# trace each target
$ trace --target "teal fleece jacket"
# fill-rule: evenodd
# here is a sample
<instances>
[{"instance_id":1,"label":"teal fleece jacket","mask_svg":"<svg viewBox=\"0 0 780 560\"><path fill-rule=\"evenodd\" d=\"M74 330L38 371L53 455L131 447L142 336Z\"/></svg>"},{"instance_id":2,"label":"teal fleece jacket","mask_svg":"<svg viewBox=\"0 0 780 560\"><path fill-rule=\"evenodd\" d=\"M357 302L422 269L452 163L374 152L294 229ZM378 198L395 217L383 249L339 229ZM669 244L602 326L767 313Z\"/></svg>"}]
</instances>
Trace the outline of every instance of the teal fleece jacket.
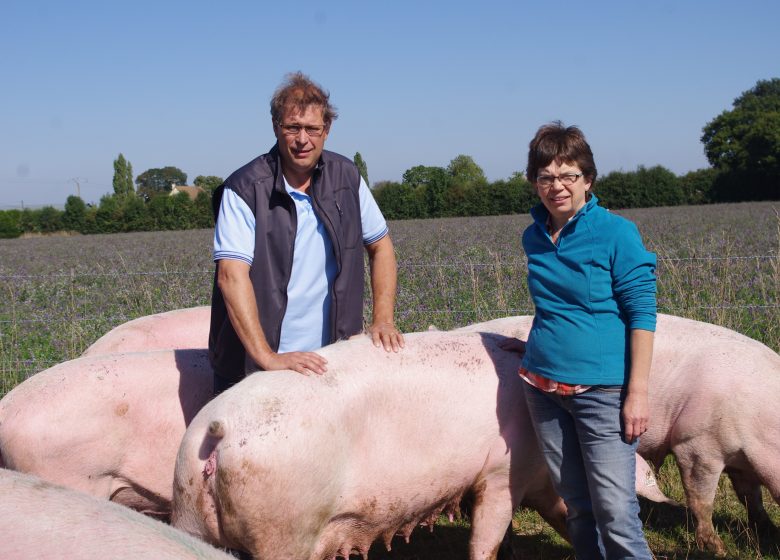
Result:
<instances>
[{"instance_id":1,"label":"teal fleece jacket","mask_svg":"<svg viewBox=\"0 0 780 560\"><path fill-rule=\"evenodd\" d=\"M655 331L656 317L656 255L646 250L636 227L633 223L598 206L598 199L593 195L585 205L561 230L557 246L553 243L546 226L548 211L541 203L530 211L535 222L524 231L522 241L528 263L528 285L535 307L535 315L527 343L523 364L527 370L561 382L590 385L622 385L627 383L630 371L630 329Z\"/></svg>"}]
</instances>

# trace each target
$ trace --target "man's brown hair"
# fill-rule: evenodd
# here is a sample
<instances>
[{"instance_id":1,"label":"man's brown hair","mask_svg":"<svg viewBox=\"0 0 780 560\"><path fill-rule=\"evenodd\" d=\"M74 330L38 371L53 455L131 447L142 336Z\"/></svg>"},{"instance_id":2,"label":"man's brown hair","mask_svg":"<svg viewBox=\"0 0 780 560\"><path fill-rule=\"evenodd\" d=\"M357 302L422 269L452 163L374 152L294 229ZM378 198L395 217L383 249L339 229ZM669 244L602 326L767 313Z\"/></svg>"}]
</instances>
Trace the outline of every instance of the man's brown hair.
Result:
<instances>
[{"instance_id":1,"label":"man's brown hair","mask_svg":"<svg viewBox=\"0 0 780 560\"><path fill-rule=\"evenodd\" d=\"M336 108L329 103L329 93L301 72L299 71L287 75L275 92L271 100L271 113L273 122L278 125L290 109L303 114L310 105L322 108L323 121L327 130L338 116Z\"/></svg>"}]
</instances>

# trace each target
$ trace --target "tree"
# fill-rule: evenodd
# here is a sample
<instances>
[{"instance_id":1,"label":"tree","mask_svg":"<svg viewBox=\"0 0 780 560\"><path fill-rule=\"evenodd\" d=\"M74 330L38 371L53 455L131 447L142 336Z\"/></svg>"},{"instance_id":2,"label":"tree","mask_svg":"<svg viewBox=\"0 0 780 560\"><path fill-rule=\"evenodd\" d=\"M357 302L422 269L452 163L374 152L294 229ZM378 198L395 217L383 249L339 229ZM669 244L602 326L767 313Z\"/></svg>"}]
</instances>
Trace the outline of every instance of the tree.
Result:
<instances>
[{"instance_id":1,"label":"tree","mask_svg":"<svg viewBox=\"0 0 780 560\"><path fill-rule=\"evenodd\" d=\"M613 171L606 175L599 178L593 188L593 192L597 195L603 205L608 208L630 208L639 206L636 199L638 191L637 184L637 176L635 172Z\"/></svg>"},{"instance_id":2,"label":"tree","mask_svg":"<svg viewBox=\"0 0 780 560\"><path fill-rule=\"evenodd\" d=\"M199 192L193 205L192 224L193 228L209 228L214 227L214 220L212 212L211 193L203 192Z\"/></svg>"},{"instance_id":3,"label":"tree","mask_svg":"<svg viewBox=\"0 0 780 560\"><path fill-rule=\"evenodd\" d=\"M723 170L766 170L777 171L780 157L780 77L765 81L759 81L752 89L745 92L733 102L733 110L724 111L704 127L701 140L704 144L706 156L713 167Z\"/></svg>"},{"instance_id":4,"label":"tree","mask_svg":"<svg viewBox=\"0 0 780 560\"><path fill-rule=\"evenodd\" d=\"M53 233L62 229L62 215L63 213L52 206L44 206L44 207L36 211L39 225L39 231L46 233Z\"/></svg>"},{"instance_id":5,"label":"tree","mask_svg":"<svg viewBox=\"0 0 780 560\"><path fill-rule=\"evenodd\" d=\"M648 168L640 165L636 171L637 177L637 186L639 191L637 201L639 207L675 206L685 203L685 198L677 176L670 170L659 165Z\"/></svg>"},{"instance_id":6,"label":"tree","mask_svg":"<svg viewBox=\"0 0 780 560\"><path fill-rule=\"evenodd\" d=\"M684 198L684 203L689 205L696 204L703 204L712 202L712 189L719 171L712 168L706 168L689 172L679 178L679 182Z\"/></svg>"},{"instance_id":7,"label":"tree","mask_svg":"<svg viewBox=\"0 0 780 560\"><path fill-rule=\"evenodd\" d=\"M139 175L136 179L139 194L150 198L160 194L167 193L171 191L173 184L182 185L186 185L187 179L187 175L177 167L168 166L163 168L153 168L146 171Z\"/></svg>"},{"instance_id":8,"label":"tree","mask_svg":"<svg viewBox=\"0 0 780 560\"><path fill-rule=\"evenodd\" d=\"M780 199L780 77L769 80L761 80L752 88L733 101L733 109L724 111L705 126L701 139L709 162L721 172L716 179L712 196L719 201L769 199Z\"/></svg>"},{"instance_id":9,"label":"tree","mask_svg":"<svg viewBox=\"0 0 780 560\"><path fill-rule=\"evenodd\" d=\"M476 185L486 185L488 181L481 167L475 163L473 159L469 156L460 154L450 162L447 171L452 178L453 184L469 186Z\"/></svg>"},{"instance_id":10,"label":"tree","mask_svg":"<svg viewBox=\"0 0 780 560\"><path fill-rule=\"evenodd\" d=\"M356 152L353 161L358 168L361 176L366 183L366 184L370 186L368 176L367 165L359 152Z\"/></svg>"},{"instance_id":11,"label":"tree","mask_svg":"<svg viewBox=\"0 0 780 560\"><path fill-rule=\"evenodd\" d=\"M28 233L39 232L39 221L36 213L31 208L24 208L20 214L18 223L22 233Z\"/></svg>"},{"instance_id":12,"label":"tree","mask_svg":"<svg viewBox=\"0 0 780 560\"><path fill-rule=\"evenodd\" d=\"M447 177L447 173L445 169L441 167L417 165L405 171L402 177L402 183L409 185L415 188L435 182L441 179Z\"/></svg>"},{"instance_id":13,"label":"tree","mask_svg":"<svg viewBox=\"0 0 780 560\"><path fill-rule=\"evenodd\" d=\"M101 199L97 210L95 214L95 228L98 233L114 233L122 231L122 226L123 220L122 209L118 197L114 195L104 195Z\"/></svg>"},{"instance_id":14,"label":"tree","mask_svg":"<svg viewBox=\"0 0 780 560\"><path fill-rule=\"evenodd\" d=\"M21 212L18 210L11 210L7 211L0 211L0 239L5 238L14 238L18 237L22 234L22 230L20 226L20 220Z\"/></svg>"},{"instance_id":15,"label":"tree","mask_svg":"<svg viewBox=\"0 0 780 560\"><path fill-rule=\"evenodd\" d=\"M532 207L536 205L539 201L531 184L526 178L523 172L518 171L513 173L507 181L501 180L491 183L490 194L492 200L495 205L495 210L494 214L507 214L528 213Z\"/></svg>"},{"instance_id":16,"label":"tree","mask_svg":"<svg viewBox=\"0 0 780 560\"><path fill-rule=\"evenodd\" d=\"M121 152L115 161L114 159L113 167L114 165L113 187L115 195L121 198L133 195L135 191L133 181L132 165L124 157Z\"/></svg>"},{"instance_id":17,"label":"tree","mask_svg":"<svg viewBox=\"0 0 780 560\"><path fill-rule=\"evenodd\" d=\"M72 195L67 197L62 218L62 224L65 230L71 231L84 232L86 223L86 205L80 197Z\"/></svg>"},{"instance_id":18,"label":"tree","mask_svg":"<svg viewBox=\"0 0 780 560\"><path fill-rule=\"evenodd\" d=\"M404 172L403 177L403 184L413 187L415 189L422 189L426 203L426 211L427 217L434 218L446 215L446 192L449 186L450 176L444 168L418 165Z\"/></svg>"},{"instance_id":19,"label":"tree","mask_svg":"<svg viewBox=\"0 0 780 560\"><path fill-rule=\"evenodd\" d=\"M673 172L659 165L649 168L641 165L633 172L614 171L599 179L594 188L595 193L607 208L630 208L668 206L678 205L686 203L686 198L678 178Z\"/></svg>"},{"instance_id":20,"label":"tree","mask_svg":"<svg viewBox=\"0 0 780 560\"><path fill-rule=\"evenodd\" d=\"M194 181L194 185L203 188L210 199L213 193L224 181L221 177L215 176L208 176L198 175Z\"/></svg>"},{"instance_id":21,"label":"tree","mask_svg":"<svg viewBox=\"0 0 780 560\"><path fill-rule=\"evenodd\" d=\"M423 197L425 188L416 189L409 184L386 181L380 181L374 186L373 193L376 201L385 217L389 220L409 219L427 217L426 202Z\"/></svg>"},{"instance_id":22,"label":"tree","mask_svg":"<svg viewBox=\"0 0 780 560\"><path fill-rule=\"evenodd\" d=\"M154 230L178 230L192 228L193 212L193 202L186 193L179 193L174 196L158 196L153 198L147 206L150 223L150 228Z\"/></svg>"},{"instance_id":23,"label":"tree","mask_svg":"<svg viewBox=\"0 0 780 560\"><path fill-rule=\"evenodd\" d=\"M124 199L121 205L121 209L123 225L122 231L148 231L150 228L149 222L150 222L145 202L139 197L135 196Z\"/></svg>"}]
</instances>

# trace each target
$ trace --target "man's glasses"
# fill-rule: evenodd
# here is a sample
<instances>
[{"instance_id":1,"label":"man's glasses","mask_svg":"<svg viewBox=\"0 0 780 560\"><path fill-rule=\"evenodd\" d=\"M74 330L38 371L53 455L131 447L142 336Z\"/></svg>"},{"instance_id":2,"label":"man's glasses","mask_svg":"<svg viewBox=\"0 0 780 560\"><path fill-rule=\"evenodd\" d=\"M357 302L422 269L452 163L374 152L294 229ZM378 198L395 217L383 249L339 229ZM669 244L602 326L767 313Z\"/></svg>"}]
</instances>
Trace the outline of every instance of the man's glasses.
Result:
<instances>
[{"instance_id":1,"label":"man's glasses","mask_svg":"<svg viewBox=\"0 0 780 560\"><path fill-rule=\"evenodd\" d=\"M565 173L557 176L551 175L541 175L537 177L536 182L539 186L546 188L550 188L554 183L557 178L563 187L567 187L573 185L578 179L584 175L583 173Z\"/></svg>"},{"instance_id":2,"label":"man's glasses","mask_svg":"<svg viewBox=\"0 0 780 560\"><path fill-rule=\"evenodd\" d=\"M285 135L290 136L298 136L303 129L308 136L313 138L322 136L322 135L325 130L325 125L314 125L304 126L296 124L292 124L286 125L281 123L277 123Z\"/></svg>"}]
</instances>

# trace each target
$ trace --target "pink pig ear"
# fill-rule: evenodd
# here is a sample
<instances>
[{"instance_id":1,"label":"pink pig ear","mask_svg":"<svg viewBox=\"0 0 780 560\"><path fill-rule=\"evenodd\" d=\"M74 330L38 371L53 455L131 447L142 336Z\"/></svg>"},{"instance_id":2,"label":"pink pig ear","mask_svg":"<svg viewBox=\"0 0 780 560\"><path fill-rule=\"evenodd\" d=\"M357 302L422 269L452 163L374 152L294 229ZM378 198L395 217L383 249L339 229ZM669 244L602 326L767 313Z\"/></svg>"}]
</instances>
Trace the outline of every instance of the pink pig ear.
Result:
<instances>
[{"instance_id":1,"label":"pink pig ear","mask_svg":"<svg viewBox=\"0 0 780 560\"><path fill-rule=\"evenodd\" d=\"M349 337L347 340L350 340L360 338L366 336L366 333L359 333Z\"/></svg>"}]
</instances>

